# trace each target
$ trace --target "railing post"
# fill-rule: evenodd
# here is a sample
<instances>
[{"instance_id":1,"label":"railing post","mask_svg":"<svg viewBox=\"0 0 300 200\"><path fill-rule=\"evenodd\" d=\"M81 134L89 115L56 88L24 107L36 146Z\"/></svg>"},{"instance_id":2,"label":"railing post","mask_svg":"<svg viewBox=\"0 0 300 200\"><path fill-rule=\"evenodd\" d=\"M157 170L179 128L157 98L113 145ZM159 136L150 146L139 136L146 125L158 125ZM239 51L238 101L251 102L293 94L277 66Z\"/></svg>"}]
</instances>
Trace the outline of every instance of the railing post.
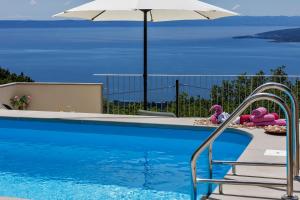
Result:
<instances>
[{"instance_id":1,"label":"railing post","mask_svg":"<svg viewBox=\"0 0 300 200\"><path fill-rule=\"evenodd\" d=\"M106 76L106 102L107 100L106 105L107 103L106 107L107 106L106 110L106 114L109 114L110 109L109 106L109 76Z\"/></svg>"},{"instance_id":2,"label":"railing post","mask_svg":"<svg viewBox=\"0 0 300 200\"><path fill-rule=\"evenodd\" d=\"M236 165L232 165L232 174L235 175L236 175Z\"/></svg>"},{"instance_id":3,"label":"railing post","mask_svg":"<svg viewBox=\"0 0 300 200\"><path fill-rule=\"evenodd\" d=\"M212 145L214 144L210 143L208 150L208 160L209 164L208 162L209 166L209 179L212 179L213 177L213 173L212 158ZM210 183L209 182L208 187L207 197L209 197L212 192L212 184Z\"/></svg>"},{"instance_id":4,"label":"railing post","mask_svg":"<svg viewBox=\"0 0 300 200\"><path fill-rule=\"evenodd\" d=\"M292 119L293 121L293 116L291 111L286 105L286 109L283 105L280 105L280 106L284 112L286 117L287 123L287 132L286 141L287 161L287 194L283 196L282 195L282 199L287 200L294 200L298 199L298 197L293 195L294 189L293 183L294 177L294 153L294 147L293 149L294 144L293 141L294 135L292 129L293 131L293 124Z\"/></svg>"},{"instance_id":5,"label":"railing post","mask_svg":"<svg viewBox=\"0 0 300 200\"><path fill-rule=\"evenodd\" d=\"M142 10L144 14L144 58L143 56L144 61L144 65L143 80L143 87L144 91L143 107L144 110L147 110L148 104L148 23L148 12L151 10Z\"/></svg>"},{"instance_id":6,"label":"railing post","mask_svg":"<svg viewBox=\"0 0 300 200\"><path fill-rule=\"evenodd\" d=\"M179 89L180 85L179 84L179 80L176 80L176 116L179 117L180 116L179 113Z\"/></svg>"},{"instance_id":7,"label":"railing post","mask_svg":"<svg viewBox=\"0 0 300 200\"><path fill-rule=\"evenodd\" d=\"M223 194L223 184L219 184L219 194Z\"/></svg>"}]
</instances>

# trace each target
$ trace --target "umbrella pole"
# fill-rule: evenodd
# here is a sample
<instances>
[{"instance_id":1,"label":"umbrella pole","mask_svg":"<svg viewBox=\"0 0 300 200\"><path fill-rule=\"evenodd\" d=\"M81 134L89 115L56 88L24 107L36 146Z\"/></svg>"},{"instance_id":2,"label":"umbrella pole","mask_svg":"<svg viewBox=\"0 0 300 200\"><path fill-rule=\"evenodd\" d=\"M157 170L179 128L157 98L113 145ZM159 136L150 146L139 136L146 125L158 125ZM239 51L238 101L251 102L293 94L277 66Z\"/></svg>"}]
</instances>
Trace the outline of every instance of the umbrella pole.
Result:
<instances>
[{"instance_id":1,"label":"umbrella pole","mask_svg":"<svg viewBox=\"0 0 300 200\"><path fill-rule=\"evenodd\" d=\"M148 95L147 91L148 85L148 35L147 31L148 25L147 20L148 22L147 16L147 12L148 14L149 10L142 10L144 14L144 61L143 78L143 82L144 90L143 88L144 94L144 100L143 109L146 110L147 110L148 100Z\"/></svg>"}]
</instances>

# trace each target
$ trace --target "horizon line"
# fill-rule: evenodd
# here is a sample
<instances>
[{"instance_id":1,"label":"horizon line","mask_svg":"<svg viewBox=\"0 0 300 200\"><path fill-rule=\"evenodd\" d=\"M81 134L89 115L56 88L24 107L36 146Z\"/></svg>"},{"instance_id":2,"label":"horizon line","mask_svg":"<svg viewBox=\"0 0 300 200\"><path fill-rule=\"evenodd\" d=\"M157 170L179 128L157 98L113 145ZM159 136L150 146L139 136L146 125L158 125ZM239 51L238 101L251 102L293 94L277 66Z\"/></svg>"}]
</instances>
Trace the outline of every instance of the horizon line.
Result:
<instances>
[{"instance_id":1,"label":"horizon line","mask_svg":"<svg viewBox=\"0 0 300 200\"><path fill-rule=\"evenodd\" d=\"M32 19L28 18L23 19L5 18L0 18L0 21L88 21L90 20L76 19L56 19L52 18L46 19ZM231 19L236 18L250 17L257 18L265 17L263 18L274 17L282 17L289 18L300 17L300 15L260 15L262 16L254 15L241 15L237 16L229 17L213 20L210 21L214 21L223 20L229 18ZM200 20L177 20L180 21L202 21ZM133 22L134 24L134 21L127 20L129 21L121 21L124 22ZM116 22L120 22L118 21L113 21ZM163 23L165 22L161 22L159 23ZM106 21L109 22L111 21Z\"/></svg>"}]
</instances>

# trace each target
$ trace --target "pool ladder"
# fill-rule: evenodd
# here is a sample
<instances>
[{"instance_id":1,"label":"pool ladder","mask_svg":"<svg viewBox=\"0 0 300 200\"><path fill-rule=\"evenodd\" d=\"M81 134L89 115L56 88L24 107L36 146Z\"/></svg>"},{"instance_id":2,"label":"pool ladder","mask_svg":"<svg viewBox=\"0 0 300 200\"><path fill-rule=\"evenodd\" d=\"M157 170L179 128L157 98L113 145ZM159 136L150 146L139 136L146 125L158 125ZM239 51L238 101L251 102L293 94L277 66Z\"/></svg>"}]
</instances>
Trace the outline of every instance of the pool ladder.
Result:
<instances>
[{"instance_id":1,"label":"pool ladder","mask_svg":"<svg viewBox=\"0 0 300 200\"><path fill-rule=\"evenodd\" d=\"M191 200L197 200L197 187L198 183L208 183L209 185L208 191L206 197L209 197L212 192L212 184L219 184L219 193L223 195L223 184L236 185L263 186L271 186L275 187L286 186L286 194L280 198L282 199L289 200L298 199L298 197L293 195L293 183L294 179L299 181L299 123L299 109L297 101L290 88L282 84L271 82L262 85L255 90L253 92L230 116L227 120L223 123L209 136L207 140L203 142L193 154L191 160L191 169L192 183ZM213 143L228 126L252 104L261 100L268 100L273 102L280 106L286 116L287 124L286 148L287 150L287 163L276 163L254 162L239 162L231 161L213 160L212 151ZM287 178L286 183L277 183L254 181L241 181L222 179L213 179L213 164L232 165L232 174L236 174L236 166L240 165L257 166L286 167ZM208 150L209 179L197 178L197 165L196 167L197 160L200 155L206 148ZM289 108L286 102L276 95L268 93L261 93L269 89L278 90L285 93L289 98L291 102L291 108Z\"/></svg>"}]
</instances>

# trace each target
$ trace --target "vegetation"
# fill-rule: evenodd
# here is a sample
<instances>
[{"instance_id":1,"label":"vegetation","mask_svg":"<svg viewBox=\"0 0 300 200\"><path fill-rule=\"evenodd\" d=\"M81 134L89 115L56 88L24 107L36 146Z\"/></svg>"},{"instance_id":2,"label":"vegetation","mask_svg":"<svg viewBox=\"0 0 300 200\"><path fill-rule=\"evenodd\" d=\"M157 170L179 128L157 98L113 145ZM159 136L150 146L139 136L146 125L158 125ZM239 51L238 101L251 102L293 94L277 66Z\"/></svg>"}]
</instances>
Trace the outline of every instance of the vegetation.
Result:
<instances>
[{"instance_id":1,"label":"vegetation","mask_svg":"<svg viewBox=\"0 0 300 200\"><path fill-rule=\"evenodd\" d=\"M300 82L298 78L294 80L290 79L285 71L285 66L282 66L275 69L271 70L271 75L267 76L263 71L256 73L256 76L250 77L245 74L241 75L234 80L230 81L223 81L221 85L215 85L211 92L211 99L214 104L218 104L222 105L226 111L231 112L246 98L251 94L254 89L263 84L267 82L276 82L284 84L291 88L293 92L297 97L300 101L300 94L299 96L300 86ZM253 108L260 106L264 106L270 111L278 112L283 118L280 108L276 105L267 101L262 101L253 104L246 112L250 112ZM276 90L270 91L270 92L280 97L289 102L289 100L287 96L281 92ZM223 94L223 99L221 102L217 97Z\"/></svg>"},{"instance_id":2,"label":"vegetation","mask_svg":"<svg viewBox=\"0 0 300 200\"><path fill-rule=\"evenodd\" d=\"M33 82L33 80L29 77L23 74L23 72L18 75L18 74L10 72L8 69L3 69L5 68L0 67L0 84L4 84L14 82Z\"/></svg>"},{"instance_id":3,"label":"vegetation","mask_svg":"<svg viewBox=\"0 0 300 200\"><path fill-rule=\"evenodd\" d=\"M264 71L260 71L254 76L250 76L245 73L231 80L224 80L220 83L212 86L209 92L209 97L205 98L198 96L190 96L187 92L180 93L179 100L179 112L181 117L206 117L210 116L209 109L214 104L219 104L223 106L225 111L230 113L247 97L250 95L253 90L264 83L272 81L282 83L290 87L298 98L300 101L300 81L298 78L293 80L289 78L285 70L285 66L280 66L270 71L270 75L266 75ZM120 114L136 114L137 110L142 109L142 102L127 102L115 101L109 102L105 101L104 110L109 113ZM151 102L149 105L151 111L176 112L176 102L175 101L168 101L161 103ZM282 113L277 105L266 101L258 102L252 105L246 112L250 112L251 109L260 106L265 106L271 111L275 111L282 115ZM283 98L288 102L288 98L281 92L275 91L270 91L273 93Z\"/></svg>"}]
</instances>

